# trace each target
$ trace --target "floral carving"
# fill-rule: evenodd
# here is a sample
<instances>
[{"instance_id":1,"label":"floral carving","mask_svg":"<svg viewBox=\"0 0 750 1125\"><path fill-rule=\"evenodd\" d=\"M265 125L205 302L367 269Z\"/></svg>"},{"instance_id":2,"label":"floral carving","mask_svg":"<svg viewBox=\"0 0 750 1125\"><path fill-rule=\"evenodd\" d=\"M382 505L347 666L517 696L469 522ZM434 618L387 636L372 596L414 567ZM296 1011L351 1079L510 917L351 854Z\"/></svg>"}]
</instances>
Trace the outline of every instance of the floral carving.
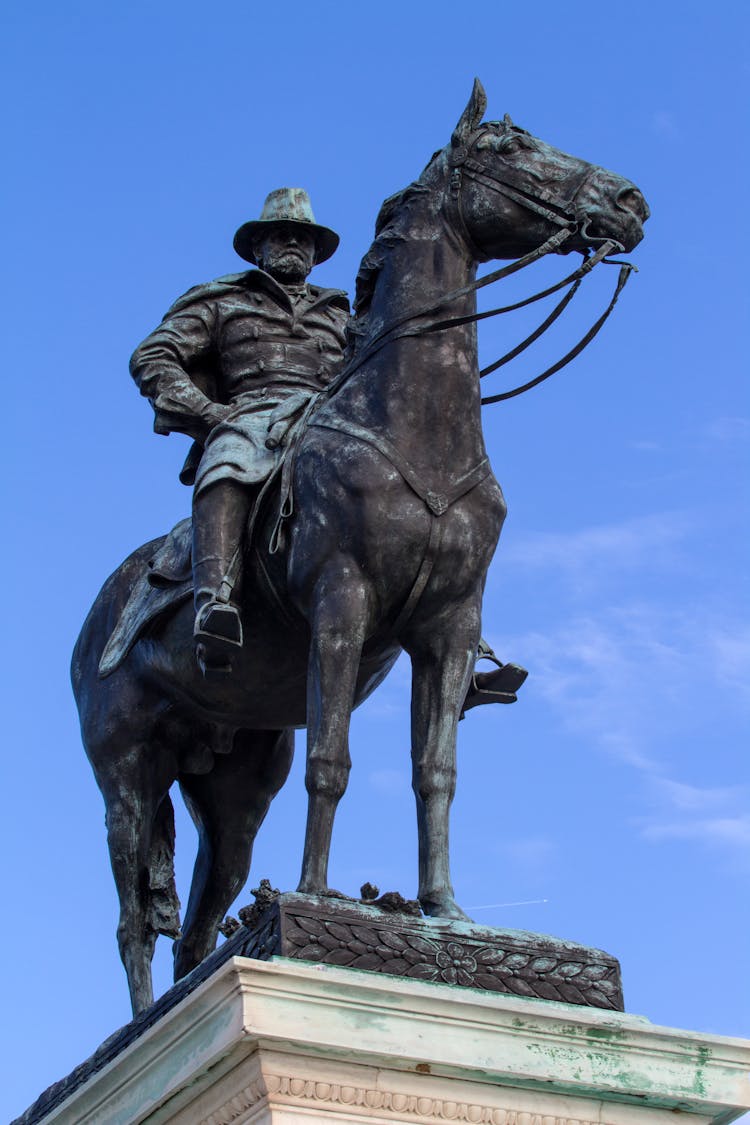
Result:
<instances>
[{"instance_id":1,"label":"floral carving","mask_svg":"<svg viewBox=\"0 0 750 1125\"><path fill-rule=\"evenodd\" d=\"M462 946L454 942L449 942L444 950L440 949L436 955L436 964L442 979L447 983L457 983L467 986L471 986L473 982L472 974L476 972L477 962L475 958L466 952Z\"/></svg>"},{"instance_id":2,"label":"floral carving","mask_svg":"<svg viewBox=\"0 0 750 1125\"><path fill-rule=\"evenodd\" d=\"M429 936L408 921L401 924L389 918L386 922L350 920L342 911L333 918L324 914L291 913L289 909L284 916L280 953L293 958L368 970L410 978L617 1010L623 1010L618 965L614 958L597 959L593 950L591 962L572 960L551 942L542 948L522 948L522 940L515 946L508 944L508 935L504 934L506 948L480 940L455 940L450 934Z\"/></svg>"}]
</instances>

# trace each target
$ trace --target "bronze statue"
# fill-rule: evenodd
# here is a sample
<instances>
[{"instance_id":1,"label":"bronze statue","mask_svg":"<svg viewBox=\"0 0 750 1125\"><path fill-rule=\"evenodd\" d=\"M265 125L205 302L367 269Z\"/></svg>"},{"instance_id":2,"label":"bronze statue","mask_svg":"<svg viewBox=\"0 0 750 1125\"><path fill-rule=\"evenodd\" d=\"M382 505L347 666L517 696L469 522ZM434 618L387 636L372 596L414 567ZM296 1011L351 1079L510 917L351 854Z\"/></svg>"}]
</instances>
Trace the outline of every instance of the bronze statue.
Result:
<instances>
[{"instance_id":1,"label":"bronze statue","mask_svg":"<svg viewBox=\"0 0 750 1125\"><path fill-rule=\"evenodd\" d=\"M73 679L86 749L107 805L108 842L121 905L118 938L136 1012L152 1003L150 961L158 932L175 936L175 978L185 975L214 947L220 920L247 877L254 836L291 763L294 727L308 726L307 788L310 802L299 891L325 895L333 818L349 774L349 713L382 681L403 648L412 661L412 759L419 834L419 900L425 915L465 919L454 897L449 871L448 818L455 785L456 732L479 644L482 592L505 514L502 492L491 471L482 435L476 336L476 264L494 258L521 258L491 275L499 278L547 252L593 255L568 280L575 284L615 246L629 250L640 241L648 208L632 182L552 148L506 120L481 123L487 100L478 82L448 144L433 157L417 181L383 203L374 241L361 265L345 366L283 432L285 447L280 483L265 486L241 552L243 595L236 608L247 642L241 646L221 578L234 538L206 582L208 612L199 604L198 632L208 676L195 664L191 572L188 564L189 520L168 537L142 546L108 579L84 626L73 658ZM182 932L172 873L173 825L168 787L177 779L200 832L200 848ZM185 430L211 447L214 418L218 435L234 414L213 411L209 395L197 411L205 425ZM175 416L143 371L143 347L136 354L136 375L169 428ZM220 672L222 637L231 647L231 675ZM179 316L179 301L164 325Z\"/></svg>"}]
</instances>

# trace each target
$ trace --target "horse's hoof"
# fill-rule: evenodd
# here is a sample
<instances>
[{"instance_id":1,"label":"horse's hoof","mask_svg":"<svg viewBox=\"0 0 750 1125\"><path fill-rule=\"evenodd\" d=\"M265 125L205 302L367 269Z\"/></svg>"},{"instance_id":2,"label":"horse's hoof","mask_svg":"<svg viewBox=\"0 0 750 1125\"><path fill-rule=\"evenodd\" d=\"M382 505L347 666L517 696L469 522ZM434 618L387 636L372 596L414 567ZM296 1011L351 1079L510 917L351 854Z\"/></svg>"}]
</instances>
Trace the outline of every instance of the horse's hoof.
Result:
<instances>
[{"instance_id":1,"label":"horse's hoof","mask_svg":"<svg viewBox=\"0 0 750 1125\"><path fill-rule=\"evenodd\" d=\"M295 893L318 897L328 895L328 888L326 884L319 885L310 881L300 881Z\"/></svg>"},{"instance_id":2,"label":"horse's hoof","mask_svg":"<svg viewBox=\"0 0 750 1125\"><path fill-rule=\"evenodd\" d=\"M422 910L425 916L467 922L473 921L458 905L453 898L442 900L419 899Z\"/></svg>"}]
</instances>

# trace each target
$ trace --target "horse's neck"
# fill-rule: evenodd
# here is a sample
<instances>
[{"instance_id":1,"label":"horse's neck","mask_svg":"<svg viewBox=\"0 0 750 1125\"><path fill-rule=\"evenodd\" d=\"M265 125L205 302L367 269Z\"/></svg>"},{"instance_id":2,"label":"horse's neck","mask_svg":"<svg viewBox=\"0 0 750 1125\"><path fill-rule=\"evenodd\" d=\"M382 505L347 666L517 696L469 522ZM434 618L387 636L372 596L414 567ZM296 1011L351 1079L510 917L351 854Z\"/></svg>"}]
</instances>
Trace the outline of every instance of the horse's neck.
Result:
<instances>
[{"instance_id":1,"label":"horse's neck","mask_svg":"<svg viewBox=\"0 0 750 1125\"><path fill-rule=\"evenodd\" d=\"M413 465L429 474L439 473L460 476L485 456L480 414L480 398L475 324L471 324L443 331L393 340L362 366L337 398L337 408L352 420L386 436L408 456ZM447 231L438 213L433 216L426 210L416 217L407 239L392 246L379 274L368 315L370 337L437 301L474 279L476 267L459 241ZM441 308L436 317L469 315L477 307L473 293Z\"/></svg>"}]
</instances>

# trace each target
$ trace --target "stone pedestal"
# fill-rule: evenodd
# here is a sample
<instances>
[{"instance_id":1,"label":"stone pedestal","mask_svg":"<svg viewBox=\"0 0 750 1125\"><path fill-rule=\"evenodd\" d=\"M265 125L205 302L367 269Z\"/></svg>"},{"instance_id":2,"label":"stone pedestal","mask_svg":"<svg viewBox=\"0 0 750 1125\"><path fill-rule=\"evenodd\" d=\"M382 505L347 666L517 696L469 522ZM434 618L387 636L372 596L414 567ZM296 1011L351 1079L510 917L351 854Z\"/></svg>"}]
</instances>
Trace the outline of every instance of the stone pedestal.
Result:
<instances>
[{"instance_id":1,"label":"stone pedestal","mask_svg":"<svg viewBox=\"0 0 750 1125\"><path fill-rule=\"evenodd\" d=\"M676 1113L691 1113L691 1125L726 1125L750 1107L750 1042L656 1027L645 1019L613 1011L376 974L349 968L309 964L281 957L265 962L235 956L97 1069L78 1068L76 1081L64 1085L64 1096L32 1108L20 1121L43 1121L45 1125L278 1125L422 1125L455 1121L507 1125L674 1125Z\"/></svg>"}]
</instances>

